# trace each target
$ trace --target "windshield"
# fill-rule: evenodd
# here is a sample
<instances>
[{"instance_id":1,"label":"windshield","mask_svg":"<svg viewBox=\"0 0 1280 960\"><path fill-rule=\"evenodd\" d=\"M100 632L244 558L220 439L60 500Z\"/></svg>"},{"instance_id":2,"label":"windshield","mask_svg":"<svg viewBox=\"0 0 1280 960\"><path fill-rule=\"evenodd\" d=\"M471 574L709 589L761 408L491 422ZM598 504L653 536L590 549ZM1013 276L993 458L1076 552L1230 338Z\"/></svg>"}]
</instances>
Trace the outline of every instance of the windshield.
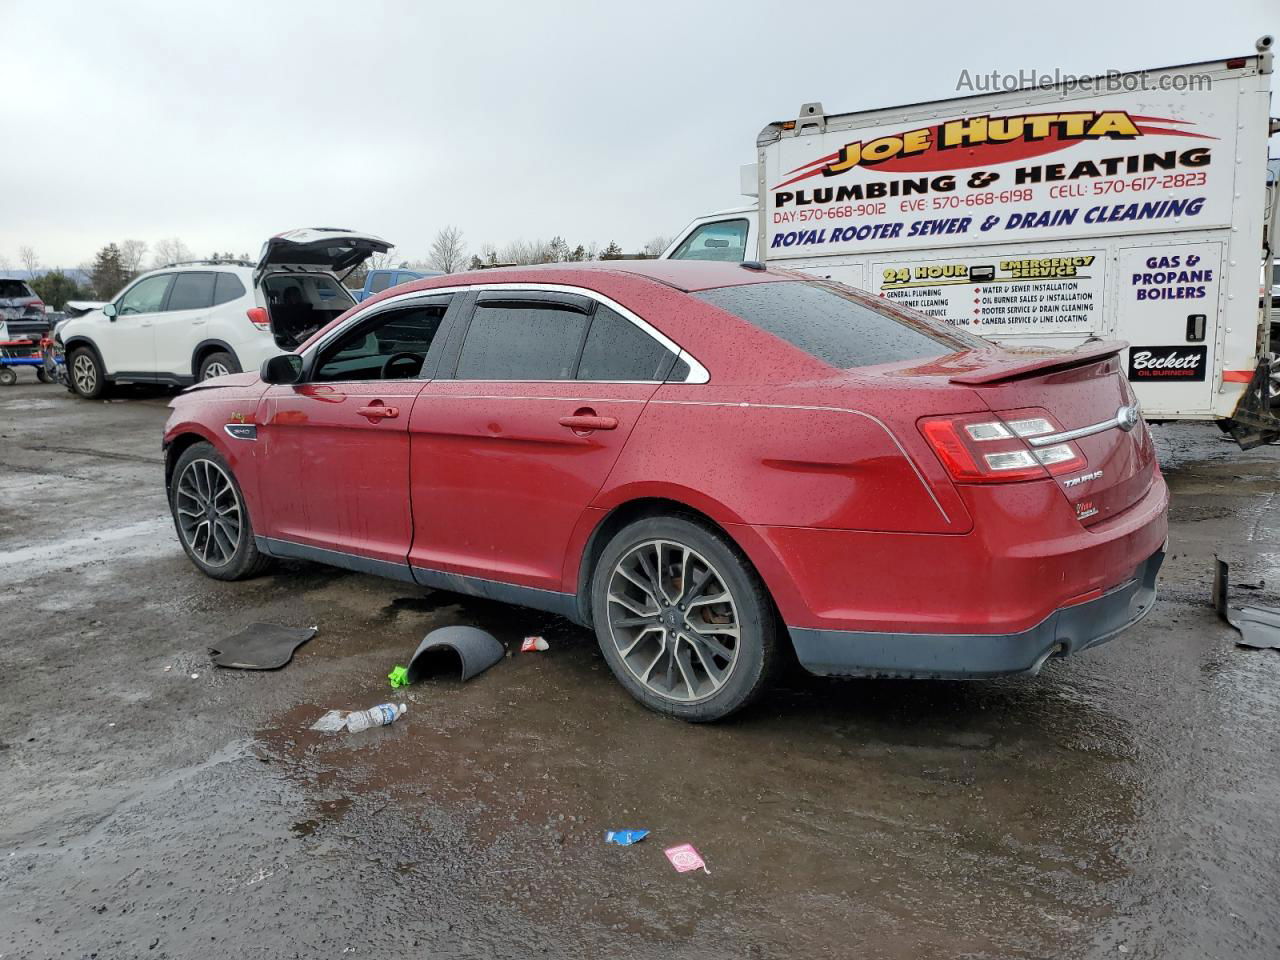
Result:
<instances>
[{"instance_id":1,"label":"windshield","mask_svg":"<svg viewBox=\"0 0 1280 960\"><path fill-rule=\"evenodd\" d=\"M711 289L695 295L780 338L820 360L840 369L922 359L991 346L988 342L910 309L890 304L839 284L822 281L784 281Z\"/></svg>"},{"instance_id":2,"label":"windshield","mask_svg":"<svg viewBox=\"0 0 1280 960\"><path fill-rule=\"evenodd\" d=\"M24 282L17 280L0 280L0 298L7 299L23 298L32 297L33 295Z\"/></svg>"}]
</instances>

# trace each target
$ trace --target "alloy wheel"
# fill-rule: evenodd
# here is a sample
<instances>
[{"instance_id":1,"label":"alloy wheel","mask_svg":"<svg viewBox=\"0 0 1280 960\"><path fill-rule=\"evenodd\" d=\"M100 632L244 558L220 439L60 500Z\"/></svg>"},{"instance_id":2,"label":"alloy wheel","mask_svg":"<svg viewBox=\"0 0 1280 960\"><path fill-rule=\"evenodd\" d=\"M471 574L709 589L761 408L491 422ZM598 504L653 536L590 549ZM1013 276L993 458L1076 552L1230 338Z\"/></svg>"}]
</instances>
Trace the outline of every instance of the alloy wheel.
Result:
<instances>
[{"instance_id":1,"label":"alloy wheel","mask_svg":"<svg viewBox=\"0 0 1280 960\"><path fill-rule=\"evenodd\" d=\"M75 358L73 362L73 379L76 387L84 395L92 394L97 385L97 373L96 366L92 358L87 353L81 352Z\"/></svg>"},{"instance_id":2,"label":"alloy wheel","mask_svg":"<svg viewBox=\"0 0 1280 960\"><path fill-rule=\"evenodd\" d=\"M638 545L622 556L615 565L608 583L607 605L610 636L625 667L638 681L658 696L681 702L694 702L712 696L726 684L739 658L741 627L738 608L723 576L704 556L681 543L665 540L651 540Z\"/></svg>"},{"instance_id":3,"label":"alloy wheel","mask_svg":"<svg viewBox=\"0 0 1280 960\"><path fill-rule=\"evenodd\" d=\"M219 567L231 561L239 547L243 526L240 500L230 477L217 463L206 459L195 459L188 464L178 479L175 496L175 511L183 540L192 553L208 566Z\"/></svg>"},{"instance_id":4,"label":"alloy wheel","mask_svg":"<svg viewBox=\"0 0 1280 960\"><path fill-rule=\"evenodd\" d=\"M204 379L206 380L214 377L228 375L230 371L225 364L219 361L214 361L205 367Z\"/></svg>"}]
</instances>

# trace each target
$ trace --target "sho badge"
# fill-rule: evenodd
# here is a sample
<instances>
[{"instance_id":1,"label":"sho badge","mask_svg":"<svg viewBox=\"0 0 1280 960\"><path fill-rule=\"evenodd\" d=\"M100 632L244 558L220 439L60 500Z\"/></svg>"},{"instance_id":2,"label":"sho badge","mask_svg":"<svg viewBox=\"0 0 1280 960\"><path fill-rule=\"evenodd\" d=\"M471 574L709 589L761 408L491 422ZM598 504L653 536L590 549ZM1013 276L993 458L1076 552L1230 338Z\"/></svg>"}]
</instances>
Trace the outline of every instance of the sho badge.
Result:
<instances>
[{"instance_id":1,"label":"sho badge","mask_svg":"<svg viewBox=\"0 0 1280 960\"><path fill-rule=\"evenodd\" d=\"M1167 346L1135 346L1130 349L1128 377L1132 381L1192 381L1203 382L1206 378L1207 345L1171 345Z\"/></svg>"},{"instance_id":2,"label":"sho badge","mask_svg":"<svg viewBox=\"0 0 1280 960\"><path fill-rule=\"evenodd\" d=\"M253 424L232 423L224 426L224 431L230 436L235 439L244 440L257 440L257 426Z\"/></svg>"}]
</instances>

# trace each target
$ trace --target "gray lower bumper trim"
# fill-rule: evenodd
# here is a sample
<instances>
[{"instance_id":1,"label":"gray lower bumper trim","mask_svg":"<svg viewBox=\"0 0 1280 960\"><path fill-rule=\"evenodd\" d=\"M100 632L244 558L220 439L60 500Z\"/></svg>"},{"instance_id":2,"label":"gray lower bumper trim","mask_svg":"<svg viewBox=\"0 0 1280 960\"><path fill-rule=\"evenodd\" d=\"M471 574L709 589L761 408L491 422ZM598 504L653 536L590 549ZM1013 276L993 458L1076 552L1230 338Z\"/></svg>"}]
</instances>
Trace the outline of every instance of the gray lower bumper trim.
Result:
<instances>
[{"instance_id":1,"label":"gray lower bumper trim","mask_svg":"<svg viewBox=\"0 0 1280 960\"><path fill-rule=\"evenodd\" d=\"M1017 634L936 634L857 632L788 627L801 665L814 674L836 676L924 678L976 678L1018 673L1037 673L1047 658L1078 652L1107 641L1146 616L1154 605L1157 575L1165 556L1161 549L1139 566L1131 580L1094 600L1055 611L1036 626Z\"/></svg>"}]
</instances>

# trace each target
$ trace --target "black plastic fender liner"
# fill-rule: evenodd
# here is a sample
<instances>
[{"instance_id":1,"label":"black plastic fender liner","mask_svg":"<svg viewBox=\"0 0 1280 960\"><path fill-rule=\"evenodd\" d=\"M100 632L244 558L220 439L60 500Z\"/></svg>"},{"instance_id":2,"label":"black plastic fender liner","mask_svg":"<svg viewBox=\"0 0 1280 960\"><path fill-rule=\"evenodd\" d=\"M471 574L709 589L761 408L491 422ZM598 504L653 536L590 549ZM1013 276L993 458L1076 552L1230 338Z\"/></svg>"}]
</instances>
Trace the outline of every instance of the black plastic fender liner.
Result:
<instances>
[{"instance_id":1,"label":"black plastic fender liner","mask_svg":"<svg viewBox=\"0 0 1280 960\"><path fill-rule=\"evenodd\" d=\"M427 634L417 648L407 668L407 677L411 684L427 676L437 675L459 664L461 668L460 679L464 682L488 669L504 657L506 649L493 635L476 627L457 625L435 629Z\"/></svg>"}]
</instances>

